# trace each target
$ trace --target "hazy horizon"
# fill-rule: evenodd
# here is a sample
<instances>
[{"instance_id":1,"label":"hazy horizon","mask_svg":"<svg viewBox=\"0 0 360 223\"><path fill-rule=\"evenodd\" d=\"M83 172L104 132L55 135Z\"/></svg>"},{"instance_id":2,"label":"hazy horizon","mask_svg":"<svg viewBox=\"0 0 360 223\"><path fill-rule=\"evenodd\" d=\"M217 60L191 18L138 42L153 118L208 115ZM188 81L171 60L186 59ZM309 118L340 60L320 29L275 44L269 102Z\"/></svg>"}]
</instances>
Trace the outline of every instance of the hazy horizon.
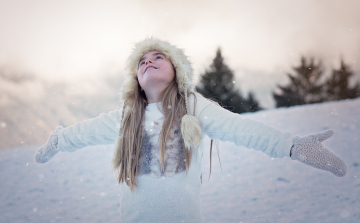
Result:
<instances>
[{"instance_id":1,"label":"hazy horizon","mask_svg":"<svg viewBox=\"0 0 360 223\"><path fill-rule=\"evenodd\" d=\"M357 12L360 7L360 1L270 1L188 1L109 1L66 1L50 2L45 0L25 1L0 0L0 68L11 73L30 74L49 81L66 81L71 83L102 78L103 76L116 75L122 76L125 61L135 42L151 36L166 40L184 49L194 65L195 82L210 64L217 48L221 47L226 62L234 72L237 85L245 95L251 89L263 106L268 108L274 105L270 93L277 83L284 84L287 80L286 73L291 72L291 67L298 65L300 61L300 56L312 57L322 61L326 72L339 67L340 59L344 59L356 73L359 80L360 66L360 13Z\"/></svg>"}]
</instances>

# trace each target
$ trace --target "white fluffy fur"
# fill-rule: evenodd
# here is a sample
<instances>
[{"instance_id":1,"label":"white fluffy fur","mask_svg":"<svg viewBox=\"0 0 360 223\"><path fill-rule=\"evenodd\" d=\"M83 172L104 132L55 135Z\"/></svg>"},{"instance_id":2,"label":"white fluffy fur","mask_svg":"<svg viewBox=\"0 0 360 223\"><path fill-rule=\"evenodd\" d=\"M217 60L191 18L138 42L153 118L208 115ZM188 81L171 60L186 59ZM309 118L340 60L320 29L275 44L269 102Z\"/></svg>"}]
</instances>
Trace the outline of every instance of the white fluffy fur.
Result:
<instances>
[{"instance_id":1,"label":"white fluffy fur","mask_svg":"<svg viewBox=\"0 0 360 223\"><path fill-rule=\"evenodd\" d=\"M192 88L192 84L193 72L191 64L187 57L182 50L167 42L156 38L149 38L135 44L133 51L129 57L126 65L127 79L123 85L121 92L123 100L127 106L131 106L134 102L134 92L138 83L137 80L138 63L142 56L147 53L154 50L161 52L171 61L175 69L179 92L185 95L185 91L186 91ZM199 120L195 117L188 114L182 118L181 126L181 130L185 145L188 148L196 148L200 144L201 138L201 130Z\"/></svg>"},{"instance_id":2,"label":"white fluffy fur","mask_svg":"<svg viewBox=\"0 0 360 223\"><path fill-rule=\"evenodd\" d=\"M135 87L134 84L138 84L132 80L136 79L138 69L138 65L139 61L144 54L153 50L156 50L164 54L166 58L170 60L174 67L176 71L176 75L177 81L179 87L179 91L183 94L186 89L192 88L192 83L193 73L191 65L187 57L182 50L171 44L165 41L159 39L153 38L149 38L137 43L136 43L134 48L132 54L128 57L126 67L127 74L130 79L124 85L123 90L123 94L136 88ZM185 76L187 76L188 82L186 82Z\"/></svg>"},{"instance_id":3,"label":"white fluffy fur","mask_svg":"<svg viewBox=\"0 0 360 223\"><path fill-rule=\"evenodd\" d=\"M187 149L196 148L199 146L201 139L201 129L199 120L194 116L190 115L185 115L182 117L181 124L181 130L185 145Z\"/></svg>"}]
</instances>

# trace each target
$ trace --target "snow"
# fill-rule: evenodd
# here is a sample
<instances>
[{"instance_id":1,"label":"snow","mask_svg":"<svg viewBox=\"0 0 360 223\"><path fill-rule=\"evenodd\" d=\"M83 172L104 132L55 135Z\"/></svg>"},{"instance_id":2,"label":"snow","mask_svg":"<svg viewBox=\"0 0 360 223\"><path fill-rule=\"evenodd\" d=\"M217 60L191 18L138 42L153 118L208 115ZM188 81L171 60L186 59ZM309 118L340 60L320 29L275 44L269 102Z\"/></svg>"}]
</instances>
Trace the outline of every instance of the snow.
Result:
<instances>
[{"instance_id":1,"label":"snow","mask_svg":"<svg viewBox=\"0 0 360 223\"><path fill-rule=\"evenodd\" d=\"M205 144L203 162L204 172L201 197L202 201L202 214L204 222L360 222L360 100L360 99L350 100L262 111L244 115L247 117L258 120L282 130L291 132L295 135L303 136L331 129L335 130L335 135L323 143L347 163L348 173L344 178L336 177L330 173L313 168L287 158L273 160L260 152L239 147L230 142L219 142L221 170L215 148L213 151L212 172L209 180L209 139ZM0 150L0 190L0 222L119 222L119 205L120 193L115 174L111 169L110 163L113 153L113 145L88 147L73 153L61 153L45 164L37 164L34 160L34 154L38 146L26 146Z\"/></svg>"}]
</instances>

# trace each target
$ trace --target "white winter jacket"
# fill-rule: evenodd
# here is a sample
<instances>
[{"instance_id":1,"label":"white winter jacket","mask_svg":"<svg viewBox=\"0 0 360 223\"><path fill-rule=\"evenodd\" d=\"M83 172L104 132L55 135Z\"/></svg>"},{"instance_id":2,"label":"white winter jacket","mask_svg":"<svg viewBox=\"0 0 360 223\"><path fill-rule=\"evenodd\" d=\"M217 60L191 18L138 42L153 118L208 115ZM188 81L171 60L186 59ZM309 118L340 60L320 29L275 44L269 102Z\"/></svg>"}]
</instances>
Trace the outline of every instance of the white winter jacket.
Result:
<instances>
[{"instance_id":1,"label":"white winter jacket","mask_svg":"<svg viewBox=\"0 0 360 223\"><path fill-rule=\"evenodd\" d=\"M202 141L197 152L194 152L188 174L185 170L182 149L177 137L179 129L174 127L174 136L167 144L165 158L165 170L161 170L158 154L158 140L163 119L163 115L155 102L146 107L144 128L143 145L139 163L140 172L137 180L139 187L135 187L133 194L126 184L121 185L121 202L120 209L122 222L201 222L200 201L200 189ZM237 145L259 150L272 157L290 157L290 150L293 143L293 137L291 133L286 133L261 123L231 112L206 99L201 95L195 92L196 98L190 96L189 101L190 109L200 122L203 136L207 135L210 138L233 142ZM96 118L83 121L63 129L58 134L58 146L61 151L75 151L88 145L113 144L118 136L122 112L121 109L100 115ZM196 108L194 113L194 102L196 102Z\"/></svg>"}]
</instances>

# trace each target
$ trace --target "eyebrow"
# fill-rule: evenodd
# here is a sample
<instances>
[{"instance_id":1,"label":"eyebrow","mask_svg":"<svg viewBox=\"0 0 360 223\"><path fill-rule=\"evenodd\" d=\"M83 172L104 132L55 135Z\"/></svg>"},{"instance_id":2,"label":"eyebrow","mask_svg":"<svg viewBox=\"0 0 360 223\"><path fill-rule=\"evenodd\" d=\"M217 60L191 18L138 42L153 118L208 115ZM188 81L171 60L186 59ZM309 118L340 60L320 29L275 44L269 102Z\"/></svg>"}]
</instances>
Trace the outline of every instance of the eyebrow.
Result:
<instances>
[{"instance_id":1,"label":"eyebrow","mask_svg":"<svg viewBox=\"0 0 360 223\"><path fill-rule=\"evenodd\" d=\"M155 52L157 53L153 53L152 56L161 55L165 57L166 57L163 53L159 52ZM139 64L143 59L144 61L144 56L140 58L142 59L139 60Z\"/></svg>"}]
</instances>

